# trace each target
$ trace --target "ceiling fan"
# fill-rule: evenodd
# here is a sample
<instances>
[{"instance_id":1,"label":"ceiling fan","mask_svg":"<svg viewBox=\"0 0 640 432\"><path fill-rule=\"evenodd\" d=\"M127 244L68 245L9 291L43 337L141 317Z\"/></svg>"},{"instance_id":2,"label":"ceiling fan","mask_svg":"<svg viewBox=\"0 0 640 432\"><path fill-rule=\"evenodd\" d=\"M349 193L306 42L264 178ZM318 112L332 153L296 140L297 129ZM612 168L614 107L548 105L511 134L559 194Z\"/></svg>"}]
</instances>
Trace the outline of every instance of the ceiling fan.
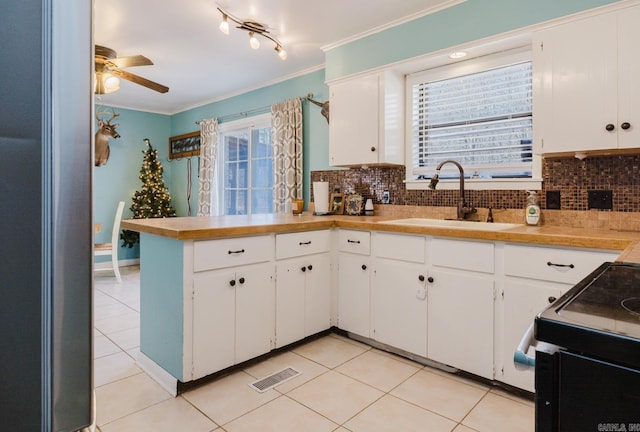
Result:
<instances>
[{"instance_id":1,"label":"ceiling fan","mask_svg":"<svg viewBox=\"0 0 640 432\"><path fill-rule=\"evenodd\" d=\"M152 61L143 55L139 55L123 57L118 57L115 51L109 48L95 44L95 94L101 94L110 93L119 90L119 78L141 85L161 93L167 93L170 89L165 86L121 69L131 67L138 66L153 65Z\"/></svg>"}]
</instances>

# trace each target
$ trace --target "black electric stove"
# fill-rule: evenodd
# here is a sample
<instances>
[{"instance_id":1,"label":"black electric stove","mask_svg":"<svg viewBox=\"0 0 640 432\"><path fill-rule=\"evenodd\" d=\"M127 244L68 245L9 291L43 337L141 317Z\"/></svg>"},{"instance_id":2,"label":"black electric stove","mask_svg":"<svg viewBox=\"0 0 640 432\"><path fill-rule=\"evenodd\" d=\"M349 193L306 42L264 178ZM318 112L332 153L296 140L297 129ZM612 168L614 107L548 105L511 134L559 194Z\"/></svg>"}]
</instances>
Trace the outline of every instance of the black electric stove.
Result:
<instances>
[{"instance_id":1,"label":"black electric stove","mask_svg":"<svg viewBox=\"0 0 640 432\"><path fill-rule=\"evenodd\" d=\"M536 432L572 432L586 430L640 430L640 320L640 265L620 263L604 263L545 310L538 315L535 322L535 340L554 345L555 349L539 348L536 352Z\"/></svg>"}]
</instances>

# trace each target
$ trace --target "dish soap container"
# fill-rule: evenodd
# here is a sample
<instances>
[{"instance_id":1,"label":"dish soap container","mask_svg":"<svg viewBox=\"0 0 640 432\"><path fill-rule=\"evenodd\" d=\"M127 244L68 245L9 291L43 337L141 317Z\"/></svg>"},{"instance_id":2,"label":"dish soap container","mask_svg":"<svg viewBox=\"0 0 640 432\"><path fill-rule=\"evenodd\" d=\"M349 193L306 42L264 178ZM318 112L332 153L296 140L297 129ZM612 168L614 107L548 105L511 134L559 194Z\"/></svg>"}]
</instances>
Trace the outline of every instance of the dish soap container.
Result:
<instances>
[{"instance_id":1,"label":"dish soap container","mask_svg":"<svg viewBox=\"0 0 640 432\"><path fill-rule=\"evenodd\" d=\"M534 191L527 191L529 194L525 211L525 220L527 225L538 225L540 221L540 216L541 214L538 199L537 193Z\"/></svg>"}]
</instances>

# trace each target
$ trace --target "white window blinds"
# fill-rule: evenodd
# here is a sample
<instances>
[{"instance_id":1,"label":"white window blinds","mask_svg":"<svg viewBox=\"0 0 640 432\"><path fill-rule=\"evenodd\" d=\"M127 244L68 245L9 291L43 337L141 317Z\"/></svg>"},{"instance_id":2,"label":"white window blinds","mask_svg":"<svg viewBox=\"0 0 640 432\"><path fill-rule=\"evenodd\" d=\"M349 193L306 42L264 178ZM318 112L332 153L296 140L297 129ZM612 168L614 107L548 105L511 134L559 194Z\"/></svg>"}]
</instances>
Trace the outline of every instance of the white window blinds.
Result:
<instances>
[{"instance_id":1,"label":"white window blinds","mask_svg":"<svg viewBox=\"0 0 640 432\"><path fill-rule=\"evenodd\" d=\"M467 176L486 178L508 178L531 177L532 169L532 107L531 62L526 61L479 72L435 81L413 83L412 90L413 178L429 178L442 160L452 159L461 163Z\"/></svg>"}]
</instances>

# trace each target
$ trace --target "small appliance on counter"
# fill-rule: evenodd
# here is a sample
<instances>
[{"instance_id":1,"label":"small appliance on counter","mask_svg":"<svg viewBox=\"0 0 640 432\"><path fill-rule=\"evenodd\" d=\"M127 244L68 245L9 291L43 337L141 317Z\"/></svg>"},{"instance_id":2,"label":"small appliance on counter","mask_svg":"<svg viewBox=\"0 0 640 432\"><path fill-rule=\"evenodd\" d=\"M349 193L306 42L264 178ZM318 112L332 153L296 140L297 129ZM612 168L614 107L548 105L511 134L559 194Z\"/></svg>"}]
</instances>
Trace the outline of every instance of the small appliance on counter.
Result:
<instances>
[{"instance_id":1,"label":"small appliance on counter","mask_svg":"<svg viewBox=\"0 0 640 432\"><path fill-rule=\"evenodd\" d=\"M526 364L535 367L536 432L560 432L622 430L640 430L640 265L621 263L604 263L537 316L534 322L535 340L526 341L527 335L523 339L514 358L517 367ZM525 354L529 344L537 346L535 360Z\"/></svg>"}]
</instances>

